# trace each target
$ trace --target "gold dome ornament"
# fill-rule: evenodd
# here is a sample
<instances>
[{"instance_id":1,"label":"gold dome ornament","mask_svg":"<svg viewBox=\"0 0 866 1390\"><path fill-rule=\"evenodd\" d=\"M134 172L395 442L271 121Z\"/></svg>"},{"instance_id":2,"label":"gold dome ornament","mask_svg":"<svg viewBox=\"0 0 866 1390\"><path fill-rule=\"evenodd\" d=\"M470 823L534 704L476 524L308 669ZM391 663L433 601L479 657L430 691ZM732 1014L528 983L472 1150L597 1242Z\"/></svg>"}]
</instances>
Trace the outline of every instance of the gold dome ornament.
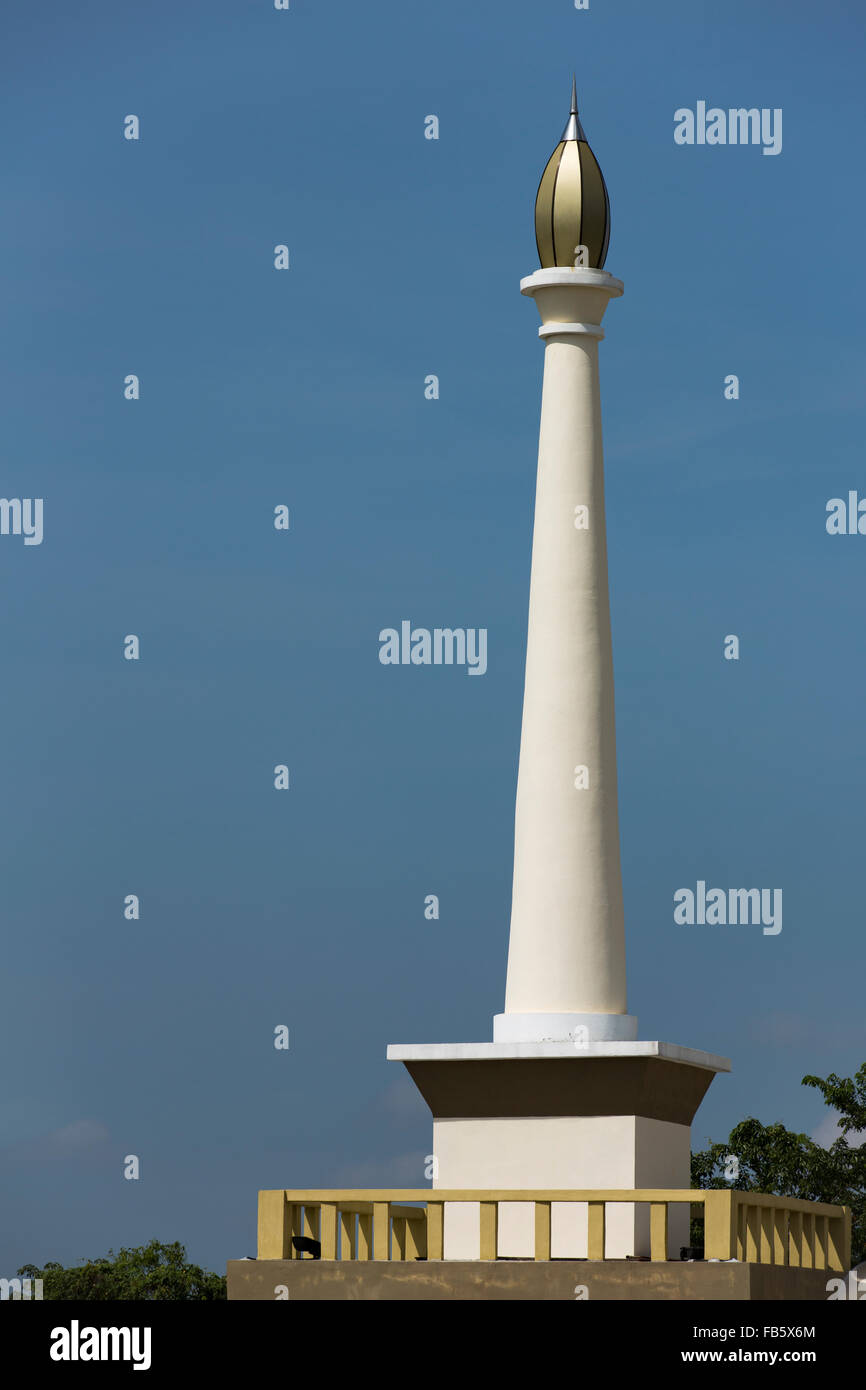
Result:
<instances>
[{"instance_id":1,"label":"gold dome ornament","mask_svg":"<svg viewBox=\"0 0 866 1390\"><path fill-rule=\"evenodd\" d=\"M607 189L598 163L588 143L578 115L575 82L573 78L570 116L559 142L543 172L536 197L535 210L536 240L541 267L574 267L576 263L600 269L604 266L608 248L610 231L610 209ZM583 258L576 261L578 246L587 248Z\"/></svg>"}]
</instances>

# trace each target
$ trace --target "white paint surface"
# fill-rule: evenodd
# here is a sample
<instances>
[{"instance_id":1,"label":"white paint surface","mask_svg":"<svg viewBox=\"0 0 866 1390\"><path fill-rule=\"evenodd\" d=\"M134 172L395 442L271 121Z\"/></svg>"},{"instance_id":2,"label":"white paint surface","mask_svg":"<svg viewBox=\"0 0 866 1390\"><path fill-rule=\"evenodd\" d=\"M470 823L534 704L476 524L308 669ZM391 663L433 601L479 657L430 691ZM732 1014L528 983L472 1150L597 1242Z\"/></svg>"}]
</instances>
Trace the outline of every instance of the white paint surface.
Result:
<instances>
[{"instance_id":1,"label":"white paint surface","mask_svg":"<svg viewBox=\"0 0 866 1390\"><path fill-rule=\"evenodd\" d=\"M631 1116L589 1117L539 1117L435 1120L433 1146L439 1165L434 1188L533 1189L609 1189L654 1186L680 1189L689 1187L689 1127ZM606 1258L649 1253L649 1208L627 1203L606 1204ZM586 1258L587 1212L585 1204L552 1203L551 1256L559 1258ZM445 1203L445 1258L478 1259L478 1205ZM534 1258L534 1229L531 1205L517 1203L500 1206L499 1255ZM669 1236L669 1256L678 1257L680 1246L688 1243L688 1206L673 1207Z\"/></svg>"},{"instance_id":2,"label":"white paint surface","mask_svg":"<svg viewBox=\"0 0 866 1390\"><path fill-rule=\"evenodd\" d=\"M582 1057L597 1058L601 1057L622 1058L656 1057L709 1069L715 1072L731 1071L731 1060L717 1055L664 1042L647 1041L602 1042L590 1043L585 1049L566 1042L549 1042L394 1044L387 1046L386 1055L388 1060L403 1061L443 1061Z\"/></svg>"},{"instance_id":3,"label":"white paint surface","mask_svg":"<svg viewBox=\"0 0 866 1390\"><path fill-rule=\"evenodd\" d=\"M576 1013L504 1013L493 1016L493 1042L550 1041L574 1041L575 1035L588 1037L590 1041L632 1041L637 1039L638 1019L628 1014Z\"/></svg>"},{"instance_id":4,"label":"white paint surface","mask_svg":"<svg viewBox=\"0 0 866 1390\"><path fill-rule=\"evenodd\" d=\"M535 298L546 335L531 576L525 685L515 823L514 873L505 1014L535 1017L560 1014L626 1015L624 932L618 824L613 675L609 608L598 353L599 326L610 298L622 294L622 283L602 271L556 269L538 272L521 282L521 292ZM575 507L589 507L589 529L575 529ZM589 787L575 789L574 768L588 767Z\"/></svg>"}]
</instances>

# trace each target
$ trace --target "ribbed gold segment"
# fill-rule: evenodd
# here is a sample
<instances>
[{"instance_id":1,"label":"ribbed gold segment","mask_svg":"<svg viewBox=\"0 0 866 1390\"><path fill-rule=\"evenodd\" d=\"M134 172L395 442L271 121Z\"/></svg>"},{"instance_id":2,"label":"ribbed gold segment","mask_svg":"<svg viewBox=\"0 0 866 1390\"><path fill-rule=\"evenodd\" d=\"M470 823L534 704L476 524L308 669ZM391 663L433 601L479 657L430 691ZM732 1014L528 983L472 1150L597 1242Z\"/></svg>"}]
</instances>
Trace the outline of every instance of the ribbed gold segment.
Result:
<instances>
[{"instance_id":1,"label":"ribbed gold segment","mask_svg":"<svg viewBox=\"0 0 866 1390\"><path fill-rule=\"evenodd\" d=\"M575 248L581 241L581 222L583 202L581 167L577 141L569 141L564 145L554 192L553 209L554 265L573 267L575 258Z\"/></svg>"},{"instance_id":2,"label":"ribbed gold segment","mask_svg":"<svg viewBox=\"0 0 866 1390\"><path fill-rule=\"evenodd\" d=\"M587 141L577 110L575 85L573 81L571 111L559 143L547 162L538 187L535 205L535 231L541 268L574 267L576 246L581 245L587 248L586 266L600 269L605 265L610 229L610 204L601 169Z\"/></svg>"},{"instance_id":3,"label":"ribbed gold segment","mask_svg":"<svg viewBox=\"0 0 866 1390\"><path fill-rule=\"evenodd\" d=\"M583 191L583 222L581 230L581 241L589 248L589 265L599 268L603 266L607 248L609 219L606 190L600 168L588 144L582 141L577 144L580 156Z\"/></svg>"},{"instance_id":4,"label":"ribbed gold segment","mask_svg":"<svg viewBox=\"0 0 866 1390\"><path fill-rule=\"evenodd\" d=\"M553 198L560 158L565 145L560 143L551 156L542 175L536 199L535 212L536 240L541 267L551 267L555 264L553 244Z\"/></svg>"},{"instance_id":5,"label":"ribbed gold segment","mask_svg":"<svg viewBox=\"0 0 866 1390\"><path fill-rule=\"evenodd\" d=\"M602 175L602 181L605 204L605 228L602 248L598 263L598 268L603 268L605 263L608 251L610 235L610 205L608 192Z\"/></svg>"}]
</instances>

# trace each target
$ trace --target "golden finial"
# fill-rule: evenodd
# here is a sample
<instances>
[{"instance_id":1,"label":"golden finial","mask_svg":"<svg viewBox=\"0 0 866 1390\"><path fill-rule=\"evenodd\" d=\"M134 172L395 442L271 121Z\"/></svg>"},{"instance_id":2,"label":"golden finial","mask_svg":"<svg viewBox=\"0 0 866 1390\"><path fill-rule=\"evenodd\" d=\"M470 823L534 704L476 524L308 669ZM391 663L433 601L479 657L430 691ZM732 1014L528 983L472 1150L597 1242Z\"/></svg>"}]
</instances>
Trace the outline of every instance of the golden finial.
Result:
<instances>
[{"instance_id":1,"label":"golden finial","mask_svg":"<svg viewBox=\"0 0 866 1390\"><path fill-rule=\"evenodd\" d=\"M575 80L573 76L570 116L558 144L547 164L539 185L535 206L536 239L541 267L585 265L602 269L607 253L610 230L610 212L608 194L600 168L589 145L578 114Z\"/></svg>"}]
</instances>

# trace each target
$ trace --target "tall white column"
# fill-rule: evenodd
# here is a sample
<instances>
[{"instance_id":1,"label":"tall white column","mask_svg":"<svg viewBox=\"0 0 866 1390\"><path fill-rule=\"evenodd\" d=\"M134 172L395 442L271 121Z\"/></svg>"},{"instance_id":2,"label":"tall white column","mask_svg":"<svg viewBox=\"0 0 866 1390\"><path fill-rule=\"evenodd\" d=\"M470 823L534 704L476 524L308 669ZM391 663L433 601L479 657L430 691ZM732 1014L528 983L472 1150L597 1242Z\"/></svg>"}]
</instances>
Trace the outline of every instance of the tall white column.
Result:
<instances>
[{"instance_id":1,"label":"tall white column","mask_svg":"<svg viewBox=\"0 0 866 1390\"><path fill-rule=\"evenodd\" d=\"M534 298L541 317L545 354L531 576L525 688L516 808L513 892L505 1012L494 1021L494 1041L564 1040L583 1024L586 1040L628 1040L637 1037L637 1021L626 1014L626 980L618 818L613 673L609 605L598 352L602 319L610 299L622 295L623 283L600 269L558 267L540 270L521 282L521 292Z\"/></svg>"},{"instance_id":2,"label":"tall white column","mask_svg":"<svg viewBox=\"0 0 866 1390\"><path fill-rule=\"evenodd\" d=\"M432 1112L438 1187L488 1190L688 1187L691 1122L716 1072L731 1070L727 1059L658 1041L637 1039L637 1019L627 1014L623 911L618 823L613 674L609 607L598 351L606 305L623 291L622 283L603 270L610 232L608 191L580 123L573 87L570 118L542 174L535 205L536 243L542 268L520 283L539 309L545 351L524 700L515 822L513 898L505 1011L494 1019L493 1042L389 1046L387 1056L404 1063ZM626 1203L607 1211L608 1257L649 1253L645 1210ZM531 1259L536 1252L530 1211L517 1201L500 1209L499 1255ZM478 1217L461 1204L445 1202L445 1258L478 1258ZM553 1254L585 1256L587 1217L554 1203L551 1218ZM669 1254L686 1240L687 1212L682 1233L669 1228ZM572 267L578 246L585 266Z\"/></svg>"}]
</instances>

